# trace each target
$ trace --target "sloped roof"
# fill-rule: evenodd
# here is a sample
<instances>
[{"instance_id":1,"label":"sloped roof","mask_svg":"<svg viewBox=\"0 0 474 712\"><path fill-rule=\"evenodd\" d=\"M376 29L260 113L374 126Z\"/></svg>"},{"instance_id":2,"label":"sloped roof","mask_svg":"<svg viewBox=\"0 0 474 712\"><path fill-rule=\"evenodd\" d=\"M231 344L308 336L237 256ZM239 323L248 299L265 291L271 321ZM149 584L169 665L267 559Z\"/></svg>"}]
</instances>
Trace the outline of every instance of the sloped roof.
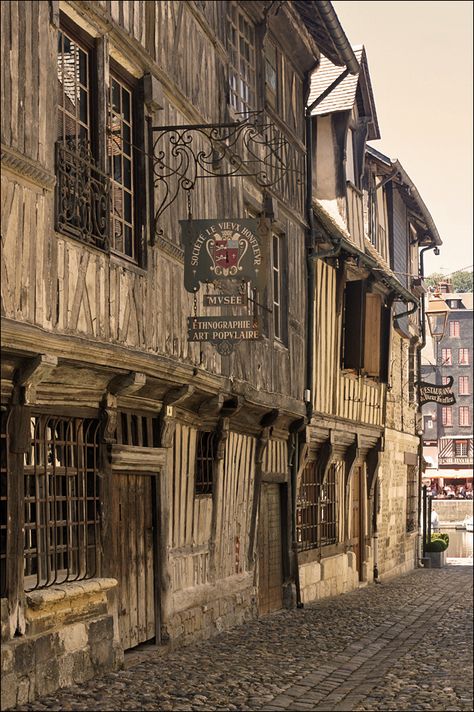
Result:
<instances>
[{"instance_id":1,"label":"sloped roof","mask_svg":"<svg viewBox=\"0 0 474 712\"><path fill-rule=\"evenodd\" d=\"M452 311L456 311L473 310L473 292L464 292L462 293L445 293L441 294L441 298L445 300L450 299L456 299L461 300L462 304L464 305L464 309L452 309Z\"/></svg>"},{"instance_id":2,"label":"sloped roof","mask_svg":"<svg viewBox=\"0 0 474 712\"><path fill-rule=\"evenodd\" d=\"M360 66L360 71L358 75L348 74L329 94L323 101L312 110L313 116L351 110L356 102L356 93L360 81L365 114L370 117L368 127L368 139L375 139L380 138L380 134L372 88L369 73L365 50L363 46L353 47L355 55ZM341 68L337 66L326 57L321 56L321 61L319 66L312 76L310 92L307 102L309 106L334 82L341 73Z\"/></svg>"},{"instance_id":3,"label":"sloped roof","mask_svg":"<svg viewBox=\"0 0 474 712\"><path fill-rule=\"evenodd\" d=\"M296 8L309 32L312 36L321 52L331 60L335 65L348 67L351 73L357 73L359 68L351 46L338 19L331 2L327 0L293 0L292 5Z\"/></svg>"}]
</instances>

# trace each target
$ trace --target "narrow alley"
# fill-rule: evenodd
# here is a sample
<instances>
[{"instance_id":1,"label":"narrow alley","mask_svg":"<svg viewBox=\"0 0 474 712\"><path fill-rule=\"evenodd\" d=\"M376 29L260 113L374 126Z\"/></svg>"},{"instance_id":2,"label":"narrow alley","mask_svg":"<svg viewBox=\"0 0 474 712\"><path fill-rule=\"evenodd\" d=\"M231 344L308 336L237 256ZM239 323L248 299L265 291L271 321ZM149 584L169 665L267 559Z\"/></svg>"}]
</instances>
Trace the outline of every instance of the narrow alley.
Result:
<instances>
[{"instance_id":1,"label":"narrow alley","mask_svg":"<svg viewBox=\"0 0 474 712\"><path fill-rule=\"evenodd\" d=\"M319 601L298 610L282 611L168 654L152 646L127 654L124 669L58 692L22 708L28 710L320 710L327 712L334 710L472 710L472 567L468 559L457 559L444 569L417 570L398 578L381 582L338 597Z\"/></svg>"}]
</instances>

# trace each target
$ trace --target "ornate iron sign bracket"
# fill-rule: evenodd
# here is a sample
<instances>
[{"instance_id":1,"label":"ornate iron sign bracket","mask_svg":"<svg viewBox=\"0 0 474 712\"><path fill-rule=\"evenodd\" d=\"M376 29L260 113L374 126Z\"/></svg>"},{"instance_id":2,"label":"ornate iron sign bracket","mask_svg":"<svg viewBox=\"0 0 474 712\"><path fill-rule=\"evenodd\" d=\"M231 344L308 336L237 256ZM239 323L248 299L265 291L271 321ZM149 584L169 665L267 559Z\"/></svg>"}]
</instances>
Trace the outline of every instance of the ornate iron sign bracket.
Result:
<instances>
[{"instance_id":1,"label":"ornate iron sign bracket","mask_svg":"<svg viewBox=\"0 0 474 712\"><path fill-rule=\"evenodd\" d=\"M159 219L164 212L176 199L180 190L192 191L199 179L241 176L252 177L261 188L277 187L289 173L294 173L297 181L303 185L303 171L290 150L288 142L279 129L260 112L252 112L240 121L231 123L153 127L153 182L158 194L158 206L155 212L155 235Z\"/></svg>"}]
</instances>

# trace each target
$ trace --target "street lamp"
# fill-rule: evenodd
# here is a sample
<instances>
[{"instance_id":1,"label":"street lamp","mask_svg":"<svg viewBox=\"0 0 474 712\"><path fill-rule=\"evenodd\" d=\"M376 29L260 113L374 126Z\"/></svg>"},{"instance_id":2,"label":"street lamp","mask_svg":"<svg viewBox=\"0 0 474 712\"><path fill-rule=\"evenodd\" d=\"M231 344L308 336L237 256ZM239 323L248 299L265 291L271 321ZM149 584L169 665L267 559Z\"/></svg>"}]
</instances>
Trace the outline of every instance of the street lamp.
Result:
<instances>
[{"instance_id":1,"label":"street lamp","mask_svg":"<svg viewBox=\"0 0 474 712\"><path fill-rule=\"evenodd\" d=\"M446 330L448 315L450 309L439 293L435 293L434 298L429 300L426 315L431 336L438 344L444 336Z\"/></svg>"}]
</instances>

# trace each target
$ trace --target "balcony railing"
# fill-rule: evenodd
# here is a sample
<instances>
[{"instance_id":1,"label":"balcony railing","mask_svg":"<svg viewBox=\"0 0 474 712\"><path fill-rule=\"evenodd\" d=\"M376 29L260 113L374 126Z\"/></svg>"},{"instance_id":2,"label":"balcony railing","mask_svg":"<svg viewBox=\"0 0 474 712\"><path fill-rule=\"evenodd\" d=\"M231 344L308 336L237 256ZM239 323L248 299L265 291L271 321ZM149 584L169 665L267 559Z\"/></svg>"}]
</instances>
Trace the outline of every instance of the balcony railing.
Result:
<instances>
[{"instance_id":1,"label":"balcony railing","mask_svg":"<svg viewBox=\"0 0 474 712\"><path fill-rule=\"evenodd\" d=\"M92 156L90 147L85 141L57 141L55 149L56 171L56 201L55 220L56 230L76 238L88 244L107 250L109 245L110 188L108 175L98 169Z\"/></svg>"}]
</instances>

